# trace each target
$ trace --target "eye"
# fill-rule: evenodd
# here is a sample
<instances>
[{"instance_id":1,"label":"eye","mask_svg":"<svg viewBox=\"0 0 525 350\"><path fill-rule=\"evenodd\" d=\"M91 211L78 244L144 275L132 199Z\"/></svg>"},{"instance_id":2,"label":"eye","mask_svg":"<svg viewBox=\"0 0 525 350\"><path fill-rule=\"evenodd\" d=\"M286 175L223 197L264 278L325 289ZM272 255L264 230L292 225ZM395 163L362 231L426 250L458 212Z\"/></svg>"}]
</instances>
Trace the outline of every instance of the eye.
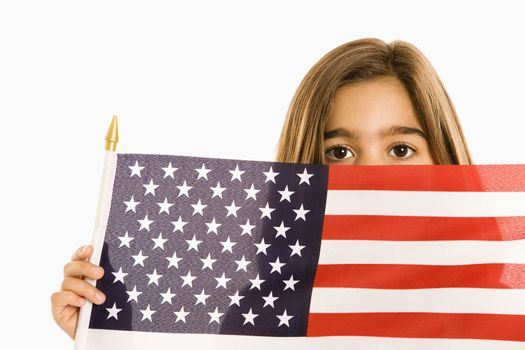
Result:
<instances>
[{"instance_id":1,"label":"eye","mask_svg":"<svg viewBox=\"0 0 525 350\"><path fill-rule=\"evenodd\" d=\"M392 155L397 158L406 159L411 158L416 152L413 148L405 144L398 144L393 147L389 153L391 155ZM392 153L393 150L393 155Z\"/></svg>"},{"instance_id":2,"label":"eye","mask_svg":"<svg viewBox=\"0 0 525 350\"><path fill-rule=\"evenodd\" d=\"M331 148L326 151L326 156L327 156L332 160L337 160L335 161L341 160L347 158L351 156L354 156L351 150L346 147L342 146L336 146Z\"/></svg>"}]
</instances>

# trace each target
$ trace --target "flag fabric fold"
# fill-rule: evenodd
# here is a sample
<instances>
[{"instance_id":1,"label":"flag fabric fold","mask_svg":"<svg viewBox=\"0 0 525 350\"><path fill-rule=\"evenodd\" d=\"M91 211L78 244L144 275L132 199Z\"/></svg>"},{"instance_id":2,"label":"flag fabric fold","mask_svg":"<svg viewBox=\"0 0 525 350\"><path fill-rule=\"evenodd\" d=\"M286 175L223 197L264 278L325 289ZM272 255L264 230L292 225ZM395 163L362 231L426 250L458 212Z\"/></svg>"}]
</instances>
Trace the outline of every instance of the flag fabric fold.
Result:
<instances>
[{"instance_id":1,"label":"flag fabric fold","mask_svg":"<svg viewBox=\"0 0 525 350\"><path fill-rule=\"evenodd\" d=\"M142 154L118 154L114 167L107 223L94 237L105 276L95 284L107 295L104 305L89 305L83 312L76 349L116 347L162 349L173 344L205 349L237 349L254 348L357 349L362 347L382 349L452 347L462 349L525 349L525 165L332 166Z\"/></svg>"}]
</instances>

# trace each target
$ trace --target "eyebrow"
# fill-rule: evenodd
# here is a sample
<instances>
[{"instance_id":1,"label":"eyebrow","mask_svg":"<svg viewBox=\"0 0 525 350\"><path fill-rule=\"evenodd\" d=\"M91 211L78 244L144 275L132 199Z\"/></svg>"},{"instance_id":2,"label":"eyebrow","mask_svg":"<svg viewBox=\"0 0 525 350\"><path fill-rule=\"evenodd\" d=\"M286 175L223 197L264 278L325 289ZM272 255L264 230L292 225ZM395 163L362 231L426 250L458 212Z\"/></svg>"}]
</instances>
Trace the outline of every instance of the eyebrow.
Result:
<instances>
[{"instance_id":1,"label":"eyebrow","mask_svg":"<svg viewBox=\"0 0 525 350\"><path fill-rule=\"evenodd\" d=\"M394 125L386 128L379 129L378 135L382 138L397 135L417 135L421 137L426 140L428 140L426 135L421 129L398 125ZM342 137L352 139L359 140L360 136L358 132L344 128L338 128L324 133L324 138L327 139L338 137Z\"/></svg>"}]
</instances>

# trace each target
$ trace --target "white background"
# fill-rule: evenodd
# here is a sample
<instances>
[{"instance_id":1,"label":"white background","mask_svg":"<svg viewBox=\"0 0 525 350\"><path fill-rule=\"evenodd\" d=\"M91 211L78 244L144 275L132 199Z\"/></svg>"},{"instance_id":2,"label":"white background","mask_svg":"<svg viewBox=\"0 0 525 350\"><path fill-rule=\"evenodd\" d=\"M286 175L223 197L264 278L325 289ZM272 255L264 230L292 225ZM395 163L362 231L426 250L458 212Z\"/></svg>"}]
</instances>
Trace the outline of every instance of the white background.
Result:
<instances>
[{"instance_id":1,"label":"white background","mask_svg":"<svg viewBox=\"0 0 525 350\"><path fill-rule=\"evenodd\" d=\"M120 140L117 150L127 153L155 153L263 160L272 160L279 133L292 95L307 71L326 52L348 41L364 37L377 37L387 41L403 38L419 47L436 68L458 111L475 163L525 163L525 148L523 103L525 72L524 24L519 2L453 2L363 1L204 1L181 2L171 1L0 1L0 50L1 186L1 233L4 240L0 250L2 317L2 343L12 342L14 348L71 349L74 343L52 322L49 297L60 285L63 265L78 246L90 242L102 169L104 136L112 115L119 115Z\"/></svg>"}]
</instances>

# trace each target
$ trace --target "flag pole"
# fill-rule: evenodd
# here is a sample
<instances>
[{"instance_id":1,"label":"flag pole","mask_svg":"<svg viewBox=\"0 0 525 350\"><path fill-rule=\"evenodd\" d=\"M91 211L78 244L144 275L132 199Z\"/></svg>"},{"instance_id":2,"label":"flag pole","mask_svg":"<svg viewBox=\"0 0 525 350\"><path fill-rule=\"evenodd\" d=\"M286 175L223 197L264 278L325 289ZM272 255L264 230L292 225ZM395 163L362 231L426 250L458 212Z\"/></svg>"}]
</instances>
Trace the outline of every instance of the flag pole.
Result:
<instances>
[{"instance_id":1,"label":"flag pole","mask_svg":"<svg viewBox=\"0 0 525 350\"><path fill-rule=\"evenodd\" d=\"M100 187L94 229L92 239L93 253L89 261L99 266L103 246L105 233L109 216L117 159L116 147L118 142L118 124L117 115L113 116L105 137L105 154L102 177ZM88 333L89 319L92 307L92 303L86 301L85 305L81 307L79 317L75 339L75 350L85 349ZM86 281L95 286L95 281L87 278ZM105 271L106 274L111 272Z\"/></svg>"},{"instance_id":2,"label":"flag pole","mask_svg":"<svg viewBox=\"0 0 525 350\"><path fill-rule=\"evenodd\" d=\"M111 123L106 134L105 140L106 142L105 146L105 150L108 151L116 152L116 146L118 142L118 122L117 117L115 114L112 119Z\"/></svg>"}]
</instances>

